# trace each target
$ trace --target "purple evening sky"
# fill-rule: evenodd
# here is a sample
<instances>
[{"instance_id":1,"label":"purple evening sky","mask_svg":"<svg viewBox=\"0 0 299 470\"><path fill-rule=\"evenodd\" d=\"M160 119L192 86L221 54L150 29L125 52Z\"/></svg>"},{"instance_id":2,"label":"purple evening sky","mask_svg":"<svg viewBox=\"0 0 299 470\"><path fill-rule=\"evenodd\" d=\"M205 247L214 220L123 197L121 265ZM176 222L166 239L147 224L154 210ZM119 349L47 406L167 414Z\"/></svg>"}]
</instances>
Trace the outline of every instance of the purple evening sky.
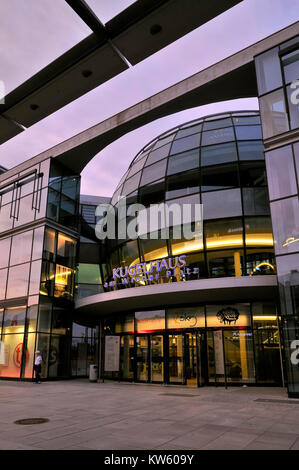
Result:
<instances>
[{"instance_id":1,"label":"purple evening sky","mask_svg":"<svg viewBox=\"0 0 299 470\"><path fill-rule=\"evenodd\" d=\"M9 168L27 159L171 85L279 30L298 20L298 0L244 0L242 3L189 34L135 66L131 68L23 132L0 147L0 164ZM0 29L1 49L0 79L4 81L7 93L13 89L89 34L90 30L63 0L11 0L1 3ZM82 174L81 193L110 196L135 154L151 139L170 128L176 125L203 115L229 110L246 109L258 109L257 99L244 99L198 107L181 112L158 120L126 135L99 153L85 169ZM100 19L104 23L131 4L132 0L87 0Z\"/></svg>"}]
</instances>

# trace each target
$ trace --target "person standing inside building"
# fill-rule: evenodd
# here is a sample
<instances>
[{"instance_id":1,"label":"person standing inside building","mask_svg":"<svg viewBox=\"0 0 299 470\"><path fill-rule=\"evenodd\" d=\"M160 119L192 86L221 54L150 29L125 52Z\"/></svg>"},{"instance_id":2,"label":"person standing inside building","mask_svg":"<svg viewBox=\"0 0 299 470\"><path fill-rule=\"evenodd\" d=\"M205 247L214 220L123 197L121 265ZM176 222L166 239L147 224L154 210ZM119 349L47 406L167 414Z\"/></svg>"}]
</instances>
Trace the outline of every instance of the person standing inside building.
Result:
<instances>
[{"instance_id":1,"label":"person standing inside building","mask_svg":"<svg viewBox=\"0 0 299 470\"><path fill-rule=\"evenodd\" d=\"M35 354L36 354L35 362L34 366L35 376L35 383L41 383L40 377L41 371L42 357L40 351L37 350Z\"/></svg>"}]
</instances>

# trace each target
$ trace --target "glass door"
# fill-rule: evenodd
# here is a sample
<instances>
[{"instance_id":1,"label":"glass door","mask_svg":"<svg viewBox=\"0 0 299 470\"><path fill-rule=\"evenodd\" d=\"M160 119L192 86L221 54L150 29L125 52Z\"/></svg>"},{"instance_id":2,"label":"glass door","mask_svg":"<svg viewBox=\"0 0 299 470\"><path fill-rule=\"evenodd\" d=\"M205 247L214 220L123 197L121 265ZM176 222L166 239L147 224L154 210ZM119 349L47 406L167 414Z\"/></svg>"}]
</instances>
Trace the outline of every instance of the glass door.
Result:
<instances>
[{"instance_id":1,"label":"glass door","mask_svg":"<svg viewBox=\"0 0 299 470\"><path fill-rule=\"evenodd\" d=\"M163 335L151 335L150 351L151 369L151 379L150 377L151 382L164 382L164 352L163 339Z\"/></svg>"},{"instance_id":2,"label":"glass door","mask_svg":"<svg viewBox=\"0 0 299 470\"><path fill-rule=\"evenodd\" d=\"M185 384L188 386L194 386L192 387L203 386L205 383L205 370L204 347L204 333L198 332L194 332L190 333L185 333Z\"/></svg>"},{"instance_id":3,"label":"glass door","mask_svg":"<svg viewBox=\"0 0 299 470\"><path fill-rule=\"evenodd\" d=\"M175 383L184 384L185 380L184 373L184 334L169 334L168 337L169 359L168 363L169 373L169 383Z\"/></svg>"},{"instance_id":4,"label":"glass door","mask_svg":"<svg viewBox=\"0 0 299 470\"><path fill-rule=\"evenodd\" d=\"M136 381L149 382L149 339L148 335L137 335L136 338Z\"/></svg>"},{"instance_id":5,"label":"glass door","mask_svg":"<svg viewBox=\"0 0 299 470\"><path fill-rule=\"evenodd\" d=\"M120 379L127 380L133 380L134 376L134 335L122 335L120 339Z\"/></svg>"},{"instance_id":6,"label":"glass door","mask_svg":"<svg viewBox=\"0 0 299 470\"><path fill-rule=\"evenodd\" d=\"M194 333L185 333L185 362L186 366L185 370L186 386L198 386L198 360L196 334Z\"/></svg>"}]
</instances>

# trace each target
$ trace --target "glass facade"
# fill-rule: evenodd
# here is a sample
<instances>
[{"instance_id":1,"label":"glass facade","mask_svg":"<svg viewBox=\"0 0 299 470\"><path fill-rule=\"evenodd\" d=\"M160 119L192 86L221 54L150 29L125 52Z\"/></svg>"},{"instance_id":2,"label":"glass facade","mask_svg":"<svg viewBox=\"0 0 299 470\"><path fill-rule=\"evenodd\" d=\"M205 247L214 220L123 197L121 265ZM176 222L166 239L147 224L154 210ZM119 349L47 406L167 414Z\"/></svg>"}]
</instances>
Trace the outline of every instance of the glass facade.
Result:
<instances>
[{"instance_id":1,"label":"glass facade","mask_svg":"<svg viewBox=\"0 0 299 470\"><path fill-rule=\"evenodd\" d=\"M146 208L146 217L148 221L151 204L165 203L166 208L170 208L172 204L177 204L182 208L184 204L202 204L203 214L203 223L201 232L196 239L188 239L182 235L177 238L177 226L170 221L169 225L173 226L169 239L163 238L163 220L158 218L155 226L151 225L156 232L155 238L152 230L150 240L144 236L149 232L148 227L139 239L122 243L121 239L108 247L107 273L103 278L104 286L106 290L166 282L183 281L208 277L245 276L276 273L265 163L259 112L236 112L202 118L171 131L169 136L162 136L148 145L136 156L112 197L112 203L118 207L118 198L128 195L127 183L134 179L134 191L129 195L127 206L131 202L143 204ZM158 280L155 276L143 276L140 283L137 276L130 280L113 276L113 269L123 266L123 274L126 266L132 272L137 264L146 263L145 273L153 274L150 263L165 258L171 259L180 255L186 255L186 265L178 275L168 275L166 268L162 269ZM136 181L132 175L137 165L140 176Z\"/></svg>"},{"instance_id":2,"label":"glass facade","mask_svg":"<svg viewBox=\"0 0 299 470\"><path fill-rule=\"evenodd\" d=\"M118 373L105 370L105 356L106 352L104 347L102 368L105 378L143 382L178 384L190 386L197 386L221 384L237 385L244 384L282 385L282 366L280 352L280 339L278 318L275 304L271 302L253 302L255 303L206 305L170 307L163 310L151 310L132 312L104 320L102 344L106 343L104 338L112 335L120 337L120 347L114 351L119 367Z\"/></svg>"},{"instance_id":3,"label":"glass facade","mask_svg":"<svg viewBox=\"0 0 299 470\"><path fill-rule=\"evenodd\" d=\"M4 181L0 188L0 275L1 345L0 378L32 379L35 350L40 350L43 358L42 371L42 378L68 377L70 373L70 351L72 320L71 316L74 285L74 274L76 265L77 219L78 193L80 180L78 176L71 176L67 170L48 159L17 175ZM61 230L51 228L52 219L57 223ZM53 204L55 199L57 203L55 210ZM72 235L68 234L71 228Z\"/></svg>"},{"instance_id":4,"label":"glass facade","mask_svg":"<svg viewBox=\"0 0 299 470\"><path fill-rule=\"evenodd\" d=\"M299 260L299 195L298 176L299 146L297 134L299 123L298 88L299 70L299 35L293 39L261 55L256 58L256 65L263 131L267 144L267 150L265 155L269 189L270 204L281 306L284 343L286 359L287 381L289 396L299 397L299 380L297 358L297 346L299 334L298 318Z\"/></svg>"}]
</instances>

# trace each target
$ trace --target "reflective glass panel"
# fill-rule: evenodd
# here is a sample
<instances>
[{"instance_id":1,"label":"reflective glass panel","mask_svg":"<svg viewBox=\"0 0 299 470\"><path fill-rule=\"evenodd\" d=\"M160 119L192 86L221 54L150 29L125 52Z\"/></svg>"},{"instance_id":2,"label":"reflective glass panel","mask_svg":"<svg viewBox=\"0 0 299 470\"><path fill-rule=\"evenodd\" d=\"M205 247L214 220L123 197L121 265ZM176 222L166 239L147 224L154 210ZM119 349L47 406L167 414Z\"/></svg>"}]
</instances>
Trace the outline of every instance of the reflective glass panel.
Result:
<instances>
[{"instance_id":1,"label":"reflective glass panel","mask_svg":"<svg viewBox=\"0 0 299 470\"><path fill-rule=\"evenodd\" d=\"M253 338L253 333L250 331L223 331L225 354L225 364L227 380L230 383L255 383L255 368L254 361Z\"/></svg>"},{"instance_id":2,"label":"reflective glass panel","mask_svg":"<svg viewBox=\"0 0 299 470\"><path fill-rule=\"evenodd\" d=\"M10 266L23 263L30 260L31 256L32 244L33 231L28 231L12 237L12 244L10 260Z\"/></svg>"},{"instance_id":3,"label":"reflective glass panel","mask_svg":"<svg viewBox=\"0 0 299 470\"><path fill-rule=\"evenodd\" d=\"M245 116L240 116L238 117L234 117L233 120L234 124L239 126L244 125L249 125L260 124L260 117L258 116L251 116L243 117Z\"/></svg>"},{"instance_id":4,"label":"reflective glass panel","mask_svg":"<svg viewBox=\"0 0 299 470\"><path fill-rule=\"evenodd\" d=\"M136 331L140 333L145 332L150 332L156 330L165 330L165 310L155 310L153 311L149 311L135 312L136 326L137 330Z\"/></svg>"},{"instance_id":5,"label":"reflective glass panel","mask_svg":"<svg viewBox=\"0 0 299 470\"><path fill-rule=\"evenodd\" d=\"M167 172L168 176L169 175L196 168L199 166L199 152L198 148L193 150L185 153L177 154L169 158Z\"/></svg>"},{"instance_id":6,"label":"reflective glass panel","mask_svg":"<svg viewBox=\"0 0 299 470\"><path fill-rule=\"evenodd\" d=\"M238 250L236 249L232 251L228 250L220 251L207 253L208 273L209 277L223 277L238 276L242 276L243 269L244 255L243 250Z\"/></svg>"},{"instance_id":7,"label":"reflective glass panel","mask_svg":"<svg viewBox=\"0 0 299 470\"><path fill-rule=\"evenodd\" d=\"M75 252L76 244L75 240L61 233L58 234L57 251L57 259L61 264L72 267L74 266L75 256Z\"/></svg>"},{"instance_id":8,"label":"reflective glass panel","mask_svg":"<svg viewBox=\"0 0 299 470\"><path fill-rule=\"evenodd\" d=\"M295 82L297 83L296 88L291 85L287 87L288 103L289 112L290 116L290 125L291 129L295 129L299 128L299 81ZM298 70L299 68L299 61L297 64ZM299 76L299 70L298 72L298 78Z\"/></svg>"},{"instance_id":9,"label":"reflective glass panel","mask_svg":"<svg viewBox=\"0 0 299 470\"><path fill-rule=\"evenodd\" d=\"M264 159L264 147L262 141L250 141L248 142L238 142L238 148L239 156L240 160L260 160Z\"/></svg>"},{"instance_id":10,"label":"reflective glass panel","mask_svg":"<svg viewBox=\"0 0 299 470\"><path fill-rule=\"evenodd\" d=\"M34 220L35 215L35 211L32 207L32 195L31 195L23 197L19 200L17 212L18 216L14 223L14 226L17 227L24 224L28 223Z\"/></svg>"},{"instance_id":11,"label":"reflective glass panel","mask_svg":"<svg viewBox=\"0 0 299 470\"><path fill-rule=\"evenodd\" d=\"M168 252L167 245L165 240L156 239L149 239L147 240L140 240L141 244L141 248L144 256L144 260L147 261L164 258L168 256Z\"/></svg>"},{"instance_id":12,"label":"reflective glass panel","mask_svg":"<svg viewBox=\"0 0 299 470\"><path fill-rule=\"evenodd\" d=\"M286 110L285 101L284 97L283 88L274 92L268 94L260 98L260 108L262 121L263 131L263 135L264 139L280 134L289 130L288 118Z\"/></svg>"},{"instance_id":13,"label":"reflective glass panel","mask_svg":"<svg viewBox=\"0 0 299 470\"><path fill-rule=\"evenodd\" d=\"M124 266L129 266L134 265L139 263L140 261L139 257L138 244L136 240L133 240L129 241L121 247L121 265Z\"/></svg>"},{"instance_id":14,"label":"reflective glass panel","mask_svg":"<svg viewBox=\"0 0 299 470\"><path fill-rule=\"evenodd\" d=\"M122 195L127 195L138 188L139 183L141 175L141 171L140 171L133 176L127 180L125 182L123 186L122 193Z\"/></svg>"},{"instance_id":15,"label":"reflective glass panel","mask_svg":"<svg viewBox=\"0 0 299 470\"><path fill-rule=\"evenodd\" d=\"M238 140L255 140L262 139L262 135L261 126L236 126L236 135Z\"/></svg>"},{"instance_id":16,"label":"reflective glass panel","mask_svg":"<svg viewBox=\"0 0 299 470\"><path fill-rule=\"evenodd\" d=\"M254 246L258 247L265 248L273 247L273 237L272 232L271 217L258 217L256 218L245 218L245 242L247 247Z\"/></svg>"},{"instance_id":17,"label":"reflective glass panel","mask_svg":"<svg viewBox=\"0 0 299 470\"><path fill-rule=\"evenodd\" d=\"M242 213L241 196L240 189L230 189L230 190L202 193L203 215L204 219L209 219L227 217L232 217L241 215Z\"/></svg>"},{"instance_id":18,"label":"reflective glass panel","mask_svg":"<svg viewBox=\"0 0 299 470\"><path fill-rule=\"evenodd\" d=\"M237 165L228 165L224 166L215 166L207 167L203 168L201 174L202 179L201 183L202 187L202 191L209 191L234 187L239 185L238 170Z\"/></svg>"},{"instance_id":19,"label":"reflective glass panel","mask_svg":"<svg viewBox=\"0 0 299 470\"><path fill-rule=\"evenodd\" d=\"M44 247L43 254L43 258L52 261L54 260L55 250L55 230L46 227L45 232Z\"/></svg>"},{"instance_id":20,"label":"reflective glass panel","mask_svg":"<svg viewBox=\"0 0 299 470\"><path fill-rule=\"evenodd\" d=\"M171 154L181 153L190 149L194 148L199 147L200 139L200 134L195 134L190 136L175 140L172 144L171 150Z\"/></svg>"},{"instance_id":21,"label":"reflective glass panel","mask_svg":"<svg viewBox=\"0 0 299 470\"><path fill-rule=\"evenodd\" d=\"M30 263L20 265L16 266L9 269L8 281L7 290L7 299L11 298L22 297L27 296L29 277L29 273Z\"/></svg>"},{"instance_id":22,"label":"reflective glass panel","mask_svg":"<svg viewBox=\"0 0 299 470\"><path fill-rule=\"evenodd\" d=\"M241 219L227 219L225 220L220 220L212 222L208 222L204 223L205 237L206 248L209 250L212 250L236 247L243 247L243 225Z\"/></svg>"},{"instance_id":23,"label":"reflective glass panel","mask_svg":"<svg viewBox=\"0 0 299 470\"><path fill-rule=\"evenodd\" d=\"M24 306L20 307L13 307L5 309L4 313L3 332L5 334L16 333L20 333L24 332L25 321L26 315L26 308L27 307Z\"/></svg>"},{"instance_id":24,"label":"reflective glass panel","mask_svg":"<svg viewBox=\"0 0 299 470\"><path fill-rule=\"evenodd\" d=\"M163 146L155 150L152 150L149 155L146 162L146 166L150 165L168 156L171 144L170 143L168 144Z\"/></svg>"},{"instance_id":25,"label":"reflective glass panel","mask_svg":"<svg viewBox=\"0 0 299 470\"><path fill-rule=\"evenodd\" d=\"M205 121L203 125L203 129L204 131L222 128L223 127L228 127L232 125L232 121L231 118L225 118L225 119L210 121Z\"/></svg>"},{"instance_id":26,"label":"reflective glass panel","mask_svg":"<svg viewBox=\"0 0 299 470\"><path fill-rule=\"evenodd\" d=\"M289 83L299 78L299 49L297 49L281 57L281 59L283 67L285 82Z\"/></svg>"},{"instance_id":27,"label":"reflective glass panel","mask_svg":"<svg viewBox=\"0 0 299 470\"><path fill-rule=\"evenodd\" d=\"M6 288L7 280L7 275L8 269L1 269L0 272L0 300L5 299Z\"/></svg>"},{"instance_id":28,"label":"reflective glass panel","mask_svg":"<svg viewBox=\"0 0 299 470\"><path fill-rule=\"evenodd\" d=\"M202 147L201 152L201 166L212 165L229 162L237 160L237 152L235 143L229 143L225 144L207 147Z\"/></svg>"},{"instance_id":29,"label":"reflective glass panel","mask_svg":"<svg viewBox=\"0 0 299 470\"><path fill-rule=\"evenodd\" d=\"M279 87L282 86L282 82L281 69L279 57L279 51L277 47L266 52L255 58L255 62L257 78L258 85L259 95L261 95Z\"/></svg>"},{"instance_id":30,"label":"reflective glass panel","mask_svg":"<svg viewBox=\"0 0 299 470\"><path fill-rule=\"evenodd\" d=\"M189 127L182 129L179 130L176 135L176 139L177 139L189 136L190 135L195 134L201 131L202 127L202 124L198 124L191 127Z\"/></svg>"},{"instance_id":31,"label":"reflective glass panel","mask_svg":"<svg viewBox=\"0 0 299 470\"><path fill-rule=\"evenodd\" d=\"M32 253L32 257L33 261L35 259L42 258L43 251L44 231L44 227L40 227L36 229L35 228L34 233L33 248Z\"/></svg>"},{"instance_id":32,"label":"reflective glass panel","mask_svg":"<svg viewBox=\"0 0 299 470\"><path fill-rule=\"evenodd\" d=\"M202 139L201 146L216 144L218 143L231 141L235 140L235 137L233 127L228 127L226 128L218 129L211 131L207 131L202 133Z\"/></svg>"},{"instance_id":33,"label":"reflective glass panel","mask_svg":"<svg viewBox=\"0 0 299 470\"><path fill-rule=\"evenodd\" d=\"M294 252L299 250L299 206L298 197L292 197L284 200L273 202L271 204L271 211L276 254Z\"/></svg>"},{"instance_id":34,"label":"reflective glass panel","mask_svg":"<svg viewBox=\"0 0 299 470\"><path fill-rule=\"evenodd\" d=\"M292 146L286 146L281 148L270 151L266 153L266 159L267 173L269 188L270 200L286 197L297 193L297 188L293 158Z\"/></svg>"},{"instance_id":35,"label":"reflective glass panel","mask_svg":"<svg viewBox=\"0 0 299 470\"><path fill-rule=\"evenodd\" d=\"M0 240L0 269L8 266L8 263L10 251L11 237L8 238Z\"/></svg>"},{"instance_id":36,"label":"reflective glass panel","mask_svg":"<svg viewBox=\"0 0 299 470\"><path fill-rule=\"evenodd\" d=\"M140 183L141 186L149 183L156 180L161 179L161 177L165 176L166 166L167 162L167 158L163 160L158 162L143 169L142 176Z\"/></svg>"},{"instance_id":37,"label":"reflective glass panel","mask_svg":"<svg viewBox=\"0 0 299 470\"><path fill-rule=\"evenodd\" d=\"M176 176L172 176L167 178L165 199L170 199L191 194L199 192L199 172L195 170L196 171L186 172L182 173L179 178Z\"/></svg>"},{"instance_id":38,"label":"reflective glass panel","mask_svg":"<svg viewBox=\"0 0 299 470\"><path fill-rule=\"evenodd\" d=\"M243 203L244 215L265 215L270 214L270 211L268 195L268 190L265 186L265 188L242 188L243 199Z\"/></svg>"}]
</instances>

